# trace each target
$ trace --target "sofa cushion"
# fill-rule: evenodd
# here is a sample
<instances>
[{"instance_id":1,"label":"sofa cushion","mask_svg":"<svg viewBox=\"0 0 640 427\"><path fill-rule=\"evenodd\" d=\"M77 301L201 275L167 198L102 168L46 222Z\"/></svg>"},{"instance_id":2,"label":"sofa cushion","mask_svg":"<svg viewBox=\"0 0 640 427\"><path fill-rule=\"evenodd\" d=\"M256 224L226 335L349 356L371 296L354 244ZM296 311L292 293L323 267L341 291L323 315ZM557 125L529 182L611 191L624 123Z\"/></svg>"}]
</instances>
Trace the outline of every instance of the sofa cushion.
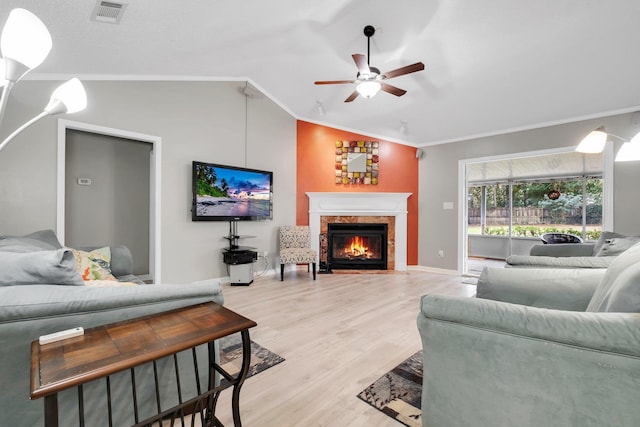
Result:
<instances>
[{"instance_id":1,"label":"sofa cushion","mask_svg":"<svg viewBox=\"0 0 640 427\"><path fill-rule=\"evenodd\" d=\"M588 306L586 311L599 312L640 312L640 243L638 243L615 258L615 259L608 268L600 284L596 290Z\"/></svg>"},{"instance_id":2,"label":"sofa cushion","mask_svg":"<svg viewBox=\"0 0 640 427\"><path fill-rule=\"evenodd\" d=\"M20 252L0 251L0 286L30 285L41 284L76 285L81 286L85 284L77 270L73 253L67 249L56 249L54 250L44 250L29 252Z\"/></svg>"},{"instance_id":3,"label":"sofa cushion","mask_svg":"<svg viewBox=\"0 0 640 427\"><path fill-rule=\"evenodd\" d=\"M640 241L640 236L631 236L627 237L618 237L606 239L603 244L599 250L596 254L597 257L608 256L615 256L619 255Z\"/></svg>"},{"instance_id":4,"label":"sofa cushion","mask_svg":"<svg viewBox=\"0 0 640 427\"><path fill-rule=\"evenodd\" d=\"M584 256L564 257L542 256L510 255L506 260L506 267L546 268L589 268L602 269L608 267L615 257L602 257Z\"/></svg>"},{"instance_id":5,"label":"sofa cushion","mask_svg":"<svg viewBox=\"0 0 640 427\"><path fill-rule=\"evenodd\" d=\"M59 242L55 234L52 230L42 230L23 236L0 236L0 251L25 252L60 249L62 247Z\"/></svg>"}]
</instances>

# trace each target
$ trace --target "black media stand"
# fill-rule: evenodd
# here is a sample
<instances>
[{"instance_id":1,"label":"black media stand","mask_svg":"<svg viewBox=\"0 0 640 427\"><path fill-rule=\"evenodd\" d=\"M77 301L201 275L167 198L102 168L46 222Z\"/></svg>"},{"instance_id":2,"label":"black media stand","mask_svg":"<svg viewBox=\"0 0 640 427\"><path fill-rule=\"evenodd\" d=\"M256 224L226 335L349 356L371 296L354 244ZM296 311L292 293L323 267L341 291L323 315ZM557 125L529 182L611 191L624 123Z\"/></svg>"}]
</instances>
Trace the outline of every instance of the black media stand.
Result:
<instances>
[{"instance_id":1,"label":"black media stand","mask_svg":"<svg viewBox=\"0 0 640 427\"><path fill-rule=\"evenodd\" d=\"M224 249L223 256L224 263L228 265L231 286L249 286L253 281L253 263L257 258L257 253L253 247L239 246L238 241L242 238L249 238L255 236L241 236L237 234L237 221L230 221L230 228L229 235L224 238L229 240L229 248Z\"/></svg>"}]
</instances>

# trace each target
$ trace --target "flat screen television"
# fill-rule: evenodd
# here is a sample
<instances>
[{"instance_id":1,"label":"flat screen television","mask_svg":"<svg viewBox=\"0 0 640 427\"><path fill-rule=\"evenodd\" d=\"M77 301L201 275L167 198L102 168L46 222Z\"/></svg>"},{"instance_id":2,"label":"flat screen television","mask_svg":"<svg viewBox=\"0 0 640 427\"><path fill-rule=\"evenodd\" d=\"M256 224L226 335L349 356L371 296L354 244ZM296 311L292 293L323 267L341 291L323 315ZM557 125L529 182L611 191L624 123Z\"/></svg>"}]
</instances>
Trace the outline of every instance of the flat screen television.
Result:
<instances>
[{"instance_id":1,"label":"flat screen television","mask_svg":"<svg viewBox=\"0 0 640 427\"><path fill-rule=\"evenodd\" d=\"M192 214L192 221L255 221L272 219L273 172L193 161L192 172L192 191L193 195Z\"/></svg>"}]
</instances>

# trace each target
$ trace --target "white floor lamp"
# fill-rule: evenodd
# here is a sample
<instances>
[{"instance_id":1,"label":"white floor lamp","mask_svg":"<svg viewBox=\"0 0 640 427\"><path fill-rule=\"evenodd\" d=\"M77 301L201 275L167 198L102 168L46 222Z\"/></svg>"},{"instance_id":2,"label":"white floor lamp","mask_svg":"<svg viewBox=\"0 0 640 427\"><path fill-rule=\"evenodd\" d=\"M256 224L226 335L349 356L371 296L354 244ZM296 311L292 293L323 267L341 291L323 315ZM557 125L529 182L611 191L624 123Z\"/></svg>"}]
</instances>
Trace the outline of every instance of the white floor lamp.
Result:
<instances>
[{"instance_id":1,"label":"white floor lamp","mask_svg":"<svg viewBox=\"0 0 640 427\"><path fill-rule=\"evenodd\" d=\"M2 89L2 95L0 99L0 127L1 127L10 92L14 85L27 73L42 63L47 56L52 46L51 37L46 27L39 18L27 10L18 8L11 11L0 37L0 50L2 54L0 61L0 85ZM72 113L83 110L87 103L86 93L82 84L76 77L59 86L52 94L50 100L44 111L25 123L14 131L0 143L0 151L14 138L25 129L48 115L67 113Z\"/></svg>"}]
</instances>

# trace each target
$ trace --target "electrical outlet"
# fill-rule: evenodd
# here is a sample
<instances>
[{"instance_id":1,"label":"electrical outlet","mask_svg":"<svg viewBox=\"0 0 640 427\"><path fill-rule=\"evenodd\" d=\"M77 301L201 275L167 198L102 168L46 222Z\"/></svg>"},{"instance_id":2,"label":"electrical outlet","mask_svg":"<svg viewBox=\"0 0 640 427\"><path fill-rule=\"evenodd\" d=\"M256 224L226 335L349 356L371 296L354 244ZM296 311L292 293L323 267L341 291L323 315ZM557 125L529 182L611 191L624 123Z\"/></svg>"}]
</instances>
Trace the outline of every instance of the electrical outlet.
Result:
<instances>
[{"instance_id":1,"label":"electrical outlet","mask_svg":"<svg viewBox=\"0 0 640 427\"><path fill-rule=\"evenodd\" d=\"M268 251L263 251L262 255L264 256L262 257L267 257L268 255Z\"/></svg>"},{"instance_id":2,"label":"electrical outlet","mask_svg":"<svg viewBox=\"0 0 640 427\"><path fill-rule=\"evenodd\" d=\"M442 250L438 250L438 256L440 257L444 257L444 251Z\"/></svg>"}]
</instances>

